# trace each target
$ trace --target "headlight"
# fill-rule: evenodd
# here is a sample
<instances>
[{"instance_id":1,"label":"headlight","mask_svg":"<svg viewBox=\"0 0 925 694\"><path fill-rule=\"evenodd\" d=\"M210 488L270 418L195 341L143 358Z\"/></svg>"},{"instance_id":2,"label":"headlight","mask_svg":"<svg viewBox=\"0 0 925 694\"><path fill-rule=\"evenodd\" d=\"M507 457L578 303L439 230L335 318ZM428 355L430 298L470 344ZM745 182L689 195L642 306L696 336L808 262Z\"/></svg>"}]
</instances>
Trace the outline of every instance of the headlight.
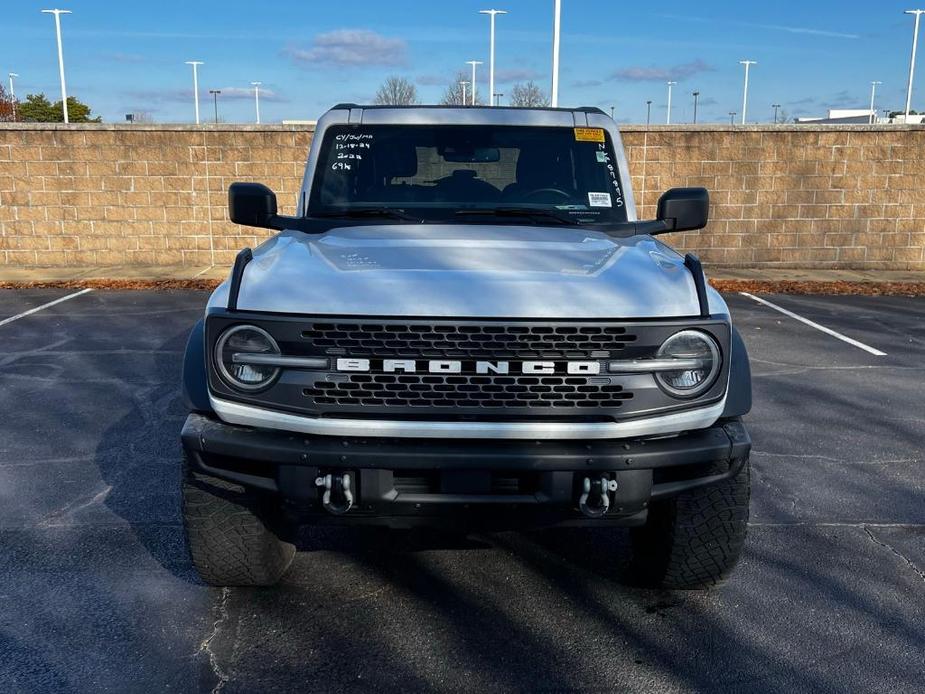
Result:
<instances>
[{"instance_id":1,"label":"headlight","mask_svg":"<svg viewBox=\"0 0 925 694\"><path fill-rule=\"evenodd\" d=\"M259 358L249 362L248 355L277 355L281 353L276 342L267 332L257 327L248 325L238 325L227 330L221 335L216 344L214 356L217 369L227 384L239 390L250 391L257 391L269 386L280 372L279 367L257 363Z\"/></svg>"},{"instance_id":2,"label":"headlight","mask_svg":"<svg viewBox=\"0 0 925 694\"><path fill-rule=\"evenodd\" d=\"M657 358L686 360L687 364L677 370L657 372L655 376L658 383L664 390L675 397L688 398L702 394L712 386L720 370L721 360L719 348L715 340L705 333L695 330L683 330L669 337L662 345L657 354Z\"/></svg>"}]
</instances>

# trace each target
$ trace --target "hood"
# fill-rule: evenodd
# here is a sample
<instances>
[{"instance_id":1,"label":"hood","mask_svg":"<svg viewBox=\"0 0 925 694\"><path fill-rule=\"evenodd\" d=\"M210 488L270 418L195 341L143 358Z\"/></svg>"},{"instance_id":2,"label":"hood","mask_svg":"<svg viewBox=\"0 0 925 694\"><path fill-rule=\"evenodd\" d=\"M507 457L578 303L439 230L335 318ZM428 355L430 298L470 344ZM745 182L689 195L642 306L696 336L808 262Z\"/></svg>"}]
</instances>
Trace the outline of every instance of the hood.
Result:
<instances>
[{"instance_id":1,"label":"hood","mask_svg":"<svg viewBox=\"0 0 925 694\"><path fill-rule=\"evenodd\" d=\"M245 270L237 303L240 310L317 315L464 317L481 318L594 319L691 316L699 313L695 285L680 255L647 235L616 239L598 231L559 227L476 225L393 225L339 227L317 236L288 230L260 245ZM213 295L209 307L227 306L227 281ZM711 290L711 304L723 301Z\"/></svg>"}]
</instances>

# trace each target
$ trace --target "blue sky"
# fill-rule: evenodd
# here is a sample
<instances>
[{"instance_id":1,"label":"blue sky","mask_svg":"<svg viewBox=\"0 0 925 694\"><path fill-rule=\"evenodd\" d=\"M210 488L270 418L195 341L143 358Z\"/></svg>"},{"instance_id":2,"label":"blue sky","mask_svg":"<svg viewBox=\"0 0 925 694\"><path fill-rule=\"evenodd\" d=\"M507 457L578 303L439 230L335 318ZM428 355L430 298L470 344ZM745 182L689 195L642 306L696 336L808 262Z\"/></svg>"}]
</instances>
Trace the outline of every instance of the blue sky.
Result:
<instances>
[{"instance_id":1,"label":"blue sky","mask_svg":"<svg viewBox=\"0 0 925 694\"><path fill-rule=\"evenodd\" d=\"M399 74L416 83L423 102L435 103L466 60L488 60L488 19L477 11L493 5L479 0L372 0L277 2L200 1L108 2L101 0L55 0L74 14L62 17L68 92L89 103L106 121L122 121L126 112L147 110L158 123L193 120L191 71L184 60L199 59L203 117L213 112L207 89L221 88L220 116L227 121L253 121L252 81L263 81L262 120L313 119L340 101L369 102L385 77ZM913 21L906 1L703 2L628 2L609 0L563 0L560 105L615 106L618 121L644 122L647 98L652 100L652 122L665 122L666 79L676 79L672 122L690 121L693 90L701 91L699 121L726 121L728 112L742 109L742 58L754 59L749 96L749 121L770 121L772 103L781 103L790 116L822 114L827 107L867 107L871 80L880 80L878 106L900 109L904 102ZM38 11L55 5L31 0L7 0L1 12L0 73L17 72L16 95L40 91L59 99L53 18ZM490 0L511 13L497 19L496 91L505 92L517 81L532 79L549 90L552 0ZM925 39L923 43L912 108L925 110Z\"/></svg>"}]
</instances>

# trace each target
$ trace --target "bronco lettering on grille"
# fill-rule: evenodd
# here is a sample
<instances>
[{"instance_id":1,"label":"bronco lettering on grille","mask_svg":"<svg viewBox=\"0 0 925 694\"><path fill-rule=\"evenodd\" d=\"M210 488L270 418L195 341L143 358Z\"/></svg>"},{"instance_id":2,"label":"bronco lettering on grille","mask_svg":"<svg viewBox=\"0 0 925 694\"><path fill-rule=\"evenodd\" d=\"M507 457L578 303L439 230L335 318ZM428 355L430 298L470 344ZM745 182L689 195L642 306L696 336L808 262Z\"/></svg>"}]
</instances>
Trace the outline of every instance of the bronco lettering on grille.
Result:
<instances>
[{"instance_id":1,"label":"bronco lettering on grille","mask_svg":"<svg viewBox=\"0 0 925 694\"><path fill-rule=\"evenodd\" d=\"M518 373L532 375L561 373L587 375L598 375L602 369L599 361L523 361L519 362L499 361L427 360L393 359L337 358L336 363L336 371L360 372L380 371L386 373L419 373L456 374L465 373L488 374L501 374Z\"/></svg>"}]
</instances>

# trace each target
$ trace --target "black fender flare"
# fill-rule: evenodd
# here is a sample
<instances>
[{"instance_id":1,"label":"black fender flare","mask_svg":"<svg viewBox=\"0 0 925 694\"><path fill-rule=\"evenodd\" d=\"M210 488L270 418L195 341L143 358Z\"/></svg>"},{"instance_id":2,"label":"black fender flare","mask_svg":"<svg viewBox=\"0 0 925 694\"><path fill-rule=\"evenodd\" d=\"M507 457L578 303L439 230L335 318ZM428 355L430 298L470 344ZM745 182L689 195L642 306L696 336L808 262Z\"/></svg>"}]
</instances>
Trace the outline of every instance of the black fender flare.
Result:
<instances>
[{"instance_id":1,"label":"black fender flare","mask_svg":"<svg viewBox=\"0 0 925 694\"><path fill-rule=\"evenodd\" d=\"M737 329L733 326L732 330L729 384L725 408L721 418L738 417L743 416L751 410L752 402L752 394L750 365L745 344Z\"/></svg>"},{"instance_id":2,"label":"black fender flare","mask_svg":"<svg viewBox=\"0 0 925 694\"><path fill-rule=\"evenodd\" d=\"M205 414L214 414L208 396L207 367L205 355L205 343L204 320L200 319L194 326L189 336L185 351L182 372L182 391L184 400L190 411Z\"/></svg>"}]
</instances>

